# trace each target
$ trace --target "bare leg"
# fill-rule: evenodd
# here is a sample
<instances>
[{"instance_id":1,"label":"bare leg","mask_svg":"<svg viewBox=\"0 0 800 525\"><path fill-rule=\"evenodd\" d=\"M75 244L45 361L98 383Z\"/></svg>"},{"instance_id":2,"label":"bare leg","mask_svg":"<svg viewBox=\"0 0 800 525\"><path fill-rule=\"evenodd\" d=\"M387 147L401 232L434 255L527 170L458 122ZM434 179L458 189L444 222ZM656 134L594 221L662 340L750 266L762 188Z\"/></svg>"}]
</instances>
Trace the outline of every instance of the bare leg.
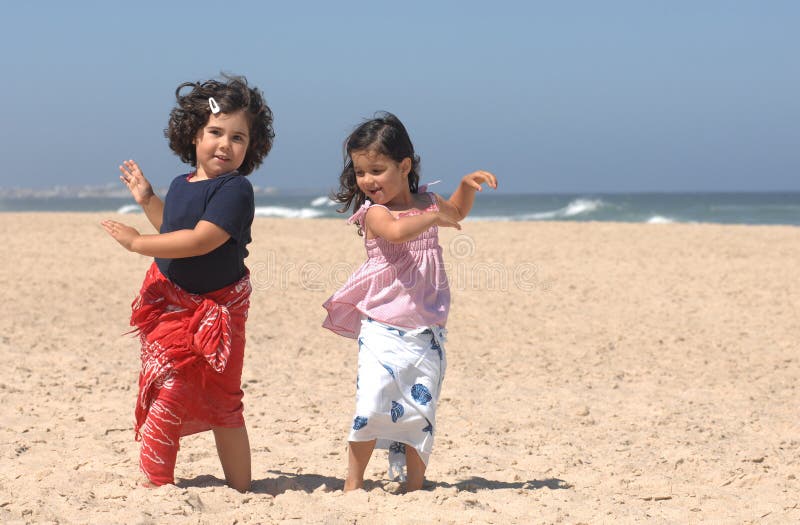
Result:
<instances>
[{"instance_id":1,"label":"bare leg","mask_svg":"<svg viewBox=\"0 0 800 525\"><path fill-rule=\"evenodd\" d=\"M241 492L245 492L250 489L251 479L251 458L249 440L245 425L235 428L227 428L219 427L213 428L217 450L226 480L229 486Z\"/></svg>"},{"instance_id":2,"label":"bare leg","mask_svg":"<svg viewBox=\"0 0 800 525\"><path fill-rule=\"evenodd\" d=\"M350 441L348 448L348 463L347 476L344 487L345 492L363 488L364 476L365 471L373 450L376 443L376 439L371 441L359 442Z\"/></svg>"},{"instance_id":3,"label":"bare leg","mask_svg":"<svg viewBox=\"0 0 800 525\"><path fill-rule=\"evenodd\" d=\"M423 484L426 466L414 447L407 445L406 448L406 462L407 472L406 491L409 492L421 489Z\"/></svg>"}]
</instances>

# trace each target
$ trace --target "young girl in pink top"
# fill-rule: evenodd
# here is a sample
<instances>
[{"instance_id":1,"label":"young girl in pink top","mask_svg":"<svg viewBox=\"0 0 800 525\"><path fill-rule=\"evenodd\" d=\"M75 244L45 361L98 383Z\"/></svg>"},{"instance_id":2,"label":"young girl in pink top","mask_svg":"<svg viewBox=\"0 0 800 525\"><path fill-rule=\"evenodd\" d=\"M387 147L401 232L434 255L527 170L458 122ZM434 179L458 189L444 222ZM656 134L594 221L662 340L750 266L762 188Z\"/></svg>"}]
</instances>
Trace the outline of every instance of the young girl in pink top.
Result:
<instances>
[{"instance_id":1,"label":"young girl in pink top","mask_svg":"<svg viewBox=\"0 0 800 525\"><path fill-rule=\"evenodd\" d=\"M405 479L407 491L421 489L432 446L436 424L435 411L446 366L444 346L450 294L438 239L438 226L460 228L459 221L466 217L482 184L497 188L496 177L487 171L477 171L466 176L448 201L419 185L419 161L405 127L393 114L384 113L358 126L345 142L345 164L340 179L340 189L334 198L344 206L338 211L345 212L352 205L355 212L347 222L357 224L359 233L364 235L368 259L324 305L328 314L323 326L341 335L357 339L359 345L356 410L349 438L348 468L345 491L361 488L366 467L374 448L389 448L390 476Z\"/></svg>"}]
</instances>

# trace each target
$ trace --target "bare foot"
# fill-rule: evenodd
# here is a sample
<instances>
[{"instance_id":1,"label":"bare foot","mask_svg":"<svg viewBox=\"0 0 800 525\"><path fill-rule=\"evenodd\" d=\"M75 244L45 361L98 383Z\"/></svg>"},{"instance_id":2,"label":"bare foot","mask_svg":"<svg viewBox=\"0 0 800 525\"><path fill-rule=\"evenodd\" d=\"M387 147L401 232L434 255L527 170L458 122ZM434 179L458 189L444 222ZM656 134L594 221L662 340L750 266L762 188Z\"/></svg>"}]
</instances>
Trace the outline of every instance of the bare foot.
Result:
<instances>
[{"instance_id":1,"label":"bare foot","mask_svg":"<svg viewBox=\"0 0 800 525\"><path fill-rule=\"evenodd\" d=\"M356 490L363 490L363 486L364 482L363 479L359 482L355 480L346 479L343 490L345 492L350 492Z\"/></svg>"},{"instance_id":2,"label":"bare foot","mask_svg":"<svg viewBox=\"0 0 800 525\"><path fill-rule=\"evenodd\" d=\"M150 481L146 476L141 476L138 483L140 487L147 488L157 488L160 486Z\"/></svg>"}]
</instances>

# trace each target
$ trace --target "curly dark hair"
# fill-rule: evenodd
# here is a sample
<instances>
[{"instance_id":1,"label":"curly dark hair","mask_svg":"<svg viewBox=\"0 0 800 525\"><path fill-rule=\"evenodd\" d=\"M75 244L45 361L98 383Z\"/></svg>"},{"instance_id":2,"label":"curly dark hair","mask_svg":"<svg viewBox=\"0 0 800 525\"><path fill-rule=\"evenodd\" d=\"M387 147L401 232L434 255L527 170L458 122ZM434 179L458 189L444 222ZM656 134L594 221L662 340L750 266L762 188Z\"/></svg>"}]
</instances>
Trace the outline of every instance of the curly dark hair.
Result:
<instances>
[{"instance_id":1,"label":"curly dark hair","mask_svg":"<svg viewBox=\"0 0 800 525\"><path fill-rule=\"evenodd\" d=\"M333 200L344 205L336 211L344 214L352 205L354 212L358 210L366 200L365 194L358 188L352 158L352 152L373 152L384 155L399 163L406 158L411 159L412 165L408 177L409 190L413 193L417 193L420 176L420 158L415 152L412 142L406 129L400 120L390 112L377 112L375 117L362 123L346 139L343 146L344 166L339 178L339 191L330 196ZM358 231L361 233L361 224Z\"/></svg>"},{"instance_id":2,"label":"curly dark hair","mask_svg":"<svg viewBox=\"0 0 800 525\"><path fill-rule=\"evenodd\" d=\"M176 89L177 106L171 110L168 127L163 131L168 140L170 148L185 162L196 168L196 149L193 141L197 133L208 121L211 114L209 98L213 97L223 113L230 113L244 109L250 125L249 145L242 164L237 171L243 175L248 175L260 165L271 149L274 136L272 111L265 102L263 95L258 89L248 86L246 78L242 76L223 75L223 81L209 80L202 82L185 82ZM188 94L180 94L186 88L192 88Z\"/></svg>"}]
</instances>

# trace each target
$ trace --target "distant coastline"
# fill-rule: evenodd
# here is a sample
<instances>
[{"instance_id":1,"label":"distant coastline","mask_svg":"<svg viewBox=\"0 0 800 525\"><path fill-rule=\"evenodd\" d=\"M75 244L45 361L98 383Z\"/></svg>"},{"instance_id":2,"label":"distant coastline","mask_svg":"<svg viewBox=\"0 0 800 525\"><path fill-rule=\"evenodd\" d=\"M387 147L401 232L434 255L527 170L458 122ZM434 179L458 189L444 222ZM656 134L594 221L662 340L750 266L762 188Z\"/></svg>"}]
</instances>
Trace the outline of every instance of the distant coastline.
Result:
<instances>
[{"instance_id":1,"label":"distant coastline","mask_svg":"<svg viewBox=\"0 0 800 525\"><path fill-rule=\"evenodd\" d=\"M59 185L47 188L4 187L0 187L0 198L9 199L26 199L75 198L129 198L130 194L126 187L116 183L110 183L105 185L91 185L73 186ZM278 190L273 187L262 187L254 186L254 195L274 195ZM155 192L159 195L165 195L168 188L156 188Z\"/></svg>"}]
</instances>

